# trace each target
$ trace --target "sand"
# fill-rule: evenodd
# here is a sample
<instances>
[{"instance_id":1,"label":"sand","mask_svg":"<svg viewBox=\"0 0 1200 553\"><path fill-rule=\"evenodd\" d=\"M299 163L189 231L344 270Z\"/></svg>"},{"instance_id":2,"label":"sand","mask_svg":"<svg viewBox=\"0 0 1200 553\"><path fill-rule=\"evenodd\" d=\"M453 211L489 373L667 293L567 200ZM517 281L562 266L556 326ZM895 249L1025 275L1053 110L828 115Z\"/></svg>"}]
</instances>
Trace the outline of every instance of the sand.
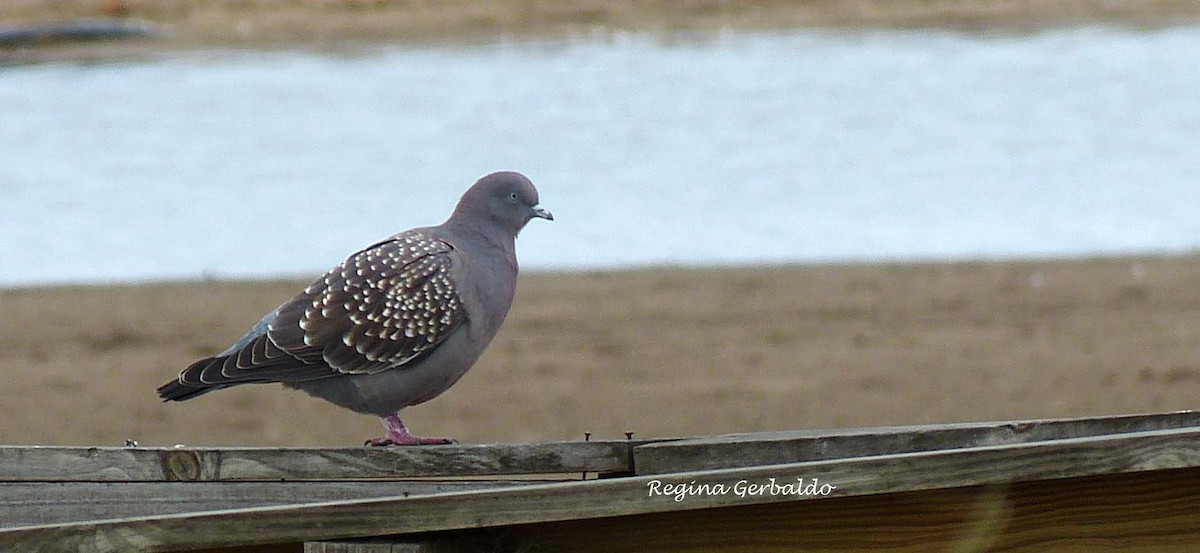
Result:
<instances>
[{"instance_id":1,"label":"sand","mask_svg":"<svg viewBox=\"0 0 1200 553\"><path fill-rule=\"evenodd\" d=\"M446 395L406 411L406 419L417 433L454 436L467 442L533 441L622 436L628 430L644 438L737 432L1114 414L1189 409L1200 405L1200 255L1165 257L1048 261L802 266L691 269L669 268L565 274L523 274L512 315L480 363ZM0 363L6 381L0 389L0 444L118 445L131 438L144 445L355 445L381 432L377 419L348 412L277 385L250 385L175 404L159 403L153 390L191 361L223 349L264 313L297 291L303 282L206 282L0 290Z\"/></svg>"},{"instance_id":2,"label":"sand","mask_svg":"<svg viewBox=\"0 0 1200 553\"><path fill-rule=\"evenodd\" d=\"M1195 408L1200 397L1200 255L1116 259L684 269L670 268L571 274L524 274L512 316L478 366L448 393L404 416L417 433L454 436L468 442L579 439L588 431L598 438L679 436L752 431L1114 414ZM159 403L153 390L193 360L221 350L270 309L304 286L304 282L204 282L0 290L0 444L119 445L132 438L144 445L356 445L381 431L377 421L272 385L240 387L179 404ZM893 0L562 2L515 0L392 2L377 0L209 0L195 3L146 0L14 0L0 3L0 22L20 24L112 15L168 25L172 35L161 39L0 49L0 62L108 58L193 48L341 48L352 44L430 41L483 41L620 32L707 33L721 30L825 26L1014 28L1106 22L1158 24L1197 20L1200 3L1139 0Z\"/></svg>"},{"instance_id":3,"label":"sand","mask_svg":"<svg viewBox=\"0 0 1200 553\"><path fill-rule=\"evenodd\" d=\"M159 52L192 49L303 48L339 51L365 44L431 42L489 42L518 39L607 35L625 32L692 35L737 30L765 30L804 27L883 27L1027 30L1047 26L1092 24L1159 25L1200 20L1200 3L1153 0L803 0L644 0L639 2L507 0L208 0L187 2L154 0L8 0L0 3L0 23L30 24L98 18L121 18L158 24L168 33L160 38L79 44L42 43L32 47L0 48L0 64L69 60L100 60L151 55Z\"/></svg>"}]
</instances>

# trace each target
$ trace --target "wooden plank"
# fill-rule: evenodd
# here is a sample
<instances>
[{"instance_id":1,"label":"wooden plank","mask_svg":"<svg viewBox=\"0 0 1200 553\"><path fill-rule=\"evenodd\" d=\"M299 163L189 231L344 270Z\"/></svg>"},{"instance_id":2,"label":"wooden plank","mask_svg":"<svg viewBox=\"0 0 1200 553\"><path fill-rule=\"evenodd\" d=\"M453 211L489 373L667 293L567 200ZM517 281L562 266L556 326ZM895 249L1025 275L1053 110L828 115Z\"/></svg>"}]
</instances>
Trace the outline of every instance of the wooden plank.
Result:
<instances>
[{"instance_id":1,"label":"wooden plank","mask_svg":"<svg viewBox=\"0 0 1200 553\"><path fill-rule=\"evenodd\" d=\"M304 553L442 553L436 544L431 544L425 541L408 541L388 539L382 540L347 540L316 542L308 542L304 544Z\"/></svg>"},{"instance_id":2,"label":"wooden plank","mask_svg":"<svg viewBox=\"0 0 1200 553\"><path fill-rule=\"evenodd\" d=\"M1107 436L745 468L597 480L417 496L357 500L282 507L269 507L0 530L0 550L31 550L51 546L83 552L103 552L134 549L146 551L324 540L472 528L479 528L746 505L767 504L923 490L1200 466L1200 429L1178 429ZM824 494L736 493L741 482L764 485L773 483L818 482ZM684 495L651 492L665 483L684 486Z\"/></svg>"},{"instance_id":3,"label":"wooden plank","mask_svg":"<svg viewBox=\"0 0 1200 553\"><path fill-rule=\"evenodd\" d=\"M212 448L192 447L170 448L0 446L0 481L253 481L363 479L389 479L422 477L484 476L597 472L627 472L632 470L631 443L622 441L592 441L522 444L457 444L441 446L327 449L289 448Z\"/></svg>"},{"instance_id":4,"label":"wooden plank","mask_svg":"<svg viewBox=\"0 0 1200 553\"><path fill-rule=\"evenodd\" d=\"M190 512L224 510L272 505L302 504L365 498L398 497L546 483L542 480L472 480L438 481L433 480L393 481L363 480L364 481L294 482L12 482L0 485L0 528L151 516Z\"/></svg>"},{"instance_id":5,"label":"wooden plank","mask_svg":"<svg viewBox=\"0 0 1200 553\"><path fill-rule=\"evenodd\" d=\"M1171 413L1104 417L1011 421L874 428L740 434L649 443L635 448L634 459L637 474L648 475L675 472L792 463L818 460L1009 444L1192 427L1200 427L1200 412L1186 411Z\"/></svg>"},{"instance_id":6,"label":"wooden plank","mask_svg":"<svg viewBox=\"0 0 1200 553\"><path fill-rule=\"evenodd\" d=\"M479 539L475 532L465 532L454 536L437 536L414 538L379 538L352 540L335 540L304 543L304 553L478 553L488 551L508 551L512 549L487 548L482 542L488 538Z\"/></svg>"},{"instance_id":7,"label":"wooden plank","mask_svg":"<svg viewBox=\"0 0 1200 553\"><path fill-rule=\"evenodd\" d=\"M1185 553L1200 552L1200 468L1016 483L1012 485L978 486L753 506L743 506L510 527L502 529L509 551L570 551L574 553L600 553L653 551L657 553L739 553L749 551L764 553L838 553L885 550L891 553L963 552L1003 551L1011 553L1022 552L1144 551Z\"/></svg>"}]
</instances>

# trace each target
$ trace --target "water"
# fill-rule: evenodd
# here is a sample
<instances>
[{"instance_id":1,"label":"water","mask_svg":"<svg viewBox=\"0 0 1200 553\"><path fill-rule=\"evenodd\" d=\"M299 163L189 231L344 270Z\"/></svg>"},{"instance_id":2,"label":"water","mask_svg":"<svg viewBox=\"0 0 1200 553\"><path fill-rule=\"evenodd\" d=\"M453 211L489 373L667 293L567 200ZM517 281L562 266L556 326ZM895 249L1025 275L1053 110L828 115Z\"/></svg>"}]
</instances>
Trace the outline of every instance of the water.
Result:
<instances>
[{"instance_id":1,"label":"water","mask_svg":"<svg viewBox=\"0 0 1200 553\"><path fill-rule=\"evenodd\" d=\"M1016 257L1192 251L1200 241L1200 26L1139 31L1101 28L984 36L941 32L819 31L730 35L695 41L634 36L569 42L385 49L350 55L311 53L203 53L98 65L57 64L0 68L0 285L176 278L313 275L376 239L408 227L441 222L471 180L495 169L519 169L534 178L556 222L534 221L518 240L524 268L571 269L643 265Z\"/></svg>"}]
</instances>

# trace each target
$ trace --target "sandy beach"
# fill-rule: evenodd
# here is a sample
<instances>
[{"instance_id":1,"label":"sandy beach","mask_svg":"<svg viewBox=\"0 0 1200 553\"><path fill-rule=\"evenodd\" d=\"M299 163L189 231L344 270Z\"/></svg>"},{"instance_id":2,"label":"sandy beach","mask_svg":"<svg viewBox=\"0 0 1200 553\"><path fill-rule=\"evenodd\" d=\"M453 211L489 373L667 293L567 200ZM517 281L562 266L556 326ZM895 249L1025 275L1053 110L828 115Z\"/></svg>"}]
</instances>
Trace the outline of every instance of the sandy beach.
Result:
<instances>
[{"instance_id":1,"label":"sandy beach","mask_svg":"<svg viewBox=\"0 0 1200 553\"><path fill-rule=\"evenodd\" d=\"M1043 261L803 266L706 269L666 268L611 272L522 275L513 312L484 358L458 385L432 402L409 409L405 418L416 431L474 442L578 439L587 431L597 437L698 435L735 432L1092 415L1194 409L1200 396L1200 256ZM131 438L145 445L354 445L382 430L374 418L350 413L277 385L243 386L179 404L161 404L153 391L191 361L223 349L264 313L297 291L303 282L204 282L167 284L0 290L0 362L7 379L0 391L0 442L10 444L118 445Z\"/></svg>"},{"instance_id":2,"label":"sandy beach","mask_svg":"<svg viewBox=\"0 0 1200 553\"><path fill-rule=\"evenodd\" d=\"M730 31L843 27L998 29L1022 31L1051 26L1104 24L1159 25L1200 20L1200 3L1145 0L724 0L609 2L590 0L547 2L524 0L455 0L406 2L383 0L210 0L203 2L164 2L157 0L16 0L0 3L0 24L38 24L106 18L155 24L163 31L160 37L128 40L61 43L50 41L0 49L1 63L23 63L62 60L99 60L150 55L158 52L197 49L300 48L335 50L388 43L491 42L516 39L601 36L623 32L690 35Z\"/></svg>"},{"instance_id":3,"label":"sandy beach","mask_svg":"<svg viewBox=\"0 0 1200 553\"><path fill-rule=\"evenodd\" d=\"M586 431L599 438L680 436L755 431L1113 414L1198 408L1200 399L1200 253L1168 257L995 262L901 263L720 268L658 268L623 271L522 275L514 311L482 361L446 395L404 413L415 433L453 436L467 442L580 439ZM192 361L224 349L263 314L305 286L306 282L211 282L0 289L0 444L120 445L131 438L144 445L355 445L381 432L378 422L274 385L244 386L180 404L161 404L153 390ZM1156 24L1197 20L1200 3L1135 0L817 0L806 2L603 2L314 0L170 2L151 0L15 0L0 4L0 23L40 23L106 16L152 22L170 30L167 37L108 43L46 44L0 49L0 61L21 62L136 55L190 48L285 48L424 41L481 41L618 32L707 33L721 30L838 26L1012 28L1091 23Z\"/></svg>"}]
</instances>

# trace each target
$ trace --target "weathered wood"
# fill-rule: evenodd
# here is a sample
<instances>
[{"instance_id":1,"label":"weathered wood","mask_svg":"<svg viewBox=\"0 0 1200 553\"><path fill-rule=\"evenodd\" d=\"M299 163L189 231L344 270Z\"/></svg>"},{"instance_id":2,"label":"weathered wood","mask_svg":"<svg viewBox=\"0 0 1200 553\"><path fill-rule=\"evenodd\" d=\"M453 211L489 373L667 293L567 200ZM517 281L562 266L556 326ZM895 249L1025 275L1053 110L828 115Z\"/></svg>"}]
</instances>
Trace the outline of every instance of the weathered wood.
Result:
<instances>
[{"instance_id":1,"label":"weathered wood","mask_svg":"<svg viewBox=\"0 0 1200 553\"><path fill-rule=\"evenodd\" d=\"M438 550L437 546L424 541L408 541L396 539L392 540L331 541L317 542L308 542L304 544L304 553L444 553Z\"/></svg>"},{"instance_id":2,"label":"weathered wood","mask_svg":"<svg viewBox=\"0 0 1200 553\"><path fill-rule=\"evenodd\" d=\"M49 545L81 552L102 552L135 549L147 551L267 543L298 542L609 517L880 494L1200 466L1200 429L1177 429L1106 436L744 468L539 485L406 497L379 498L283 507L269 507L0 530L0 550L34 550ZM826 495L738 494L739 481L766 485L773 483L814 482L832 486ZM693 495L650 494L656 483L685 484L685 489L708 492Z\"/></svg>"},{"instance_id":3,"label":"weathered wood","mask_svg":"<svg viewBox=\"0 0 1200 553\"><path fill-rule=\"evenodd\" d=\"M668 441L639 445L634 452L635 471L640 475L791 463L820 460L1009 444L1192 427L1200 427L1200 412L1185 411L1173 413L1103 417L1012 421L872 428L740 434Z\"/></svg>"},{"instance_id":4,"label":"weathered wood","mask_svg":"<svg viewBox=\"0 0 1200 553\"><path fill-rule=\"evenodd\" d=\"M984 486L956 488L765 505L733 507L541 524L503 529L509 548L497 551L569 551L576 553L654 552L659 553L737 553L749 551L765 553L838 553L885 550L894 553L959 552L1040 552L1143 551L1189 553L1200 550L1200 470L1195 468Z\"/></svg>"},{"instance_id":5,"label":"weathered wood","mask_svg":"<svg viewBox=\"0 0 1200 553\"><path fill-rule=\"evenodd\" d=\"M325 449L283 448L206 448L198 447L164 448L95 447L89 448L0 446L0 481L208 481L376 479L423 477L486 476L596 472L626 472L632 470L631 443L620 441L591 441L520 444L458 444L441 446Z\"/></svg>"},{"instance_id":6,"label":"weathered wood","mask_svg":"<svg viewBox=\"0 0 1200 553\"><path fill-rule=\"evenodd\" d=\"M477 480L436 481L432 480L398 481L366 480L362 481L294 482L12 482L0 484L0 528L161 515L179 513L233 509L271 505L303 504L364 498L395 497L546 483L542 480Z\"/></svg>"},{"instance_id":7,"label":"weathered wood","mask_svg":"<svg viewBox=\"0 0 1200 553\"><path fill-rule=\"evenodd\" d=\"M382 538L309 542L304 543L304 553L473 553L510 551L510 548L496 548L488 547L486 535L481 540L471 532L463 535L453 536L434 536L419 538Z\"/></svg>"}]
</instances>

